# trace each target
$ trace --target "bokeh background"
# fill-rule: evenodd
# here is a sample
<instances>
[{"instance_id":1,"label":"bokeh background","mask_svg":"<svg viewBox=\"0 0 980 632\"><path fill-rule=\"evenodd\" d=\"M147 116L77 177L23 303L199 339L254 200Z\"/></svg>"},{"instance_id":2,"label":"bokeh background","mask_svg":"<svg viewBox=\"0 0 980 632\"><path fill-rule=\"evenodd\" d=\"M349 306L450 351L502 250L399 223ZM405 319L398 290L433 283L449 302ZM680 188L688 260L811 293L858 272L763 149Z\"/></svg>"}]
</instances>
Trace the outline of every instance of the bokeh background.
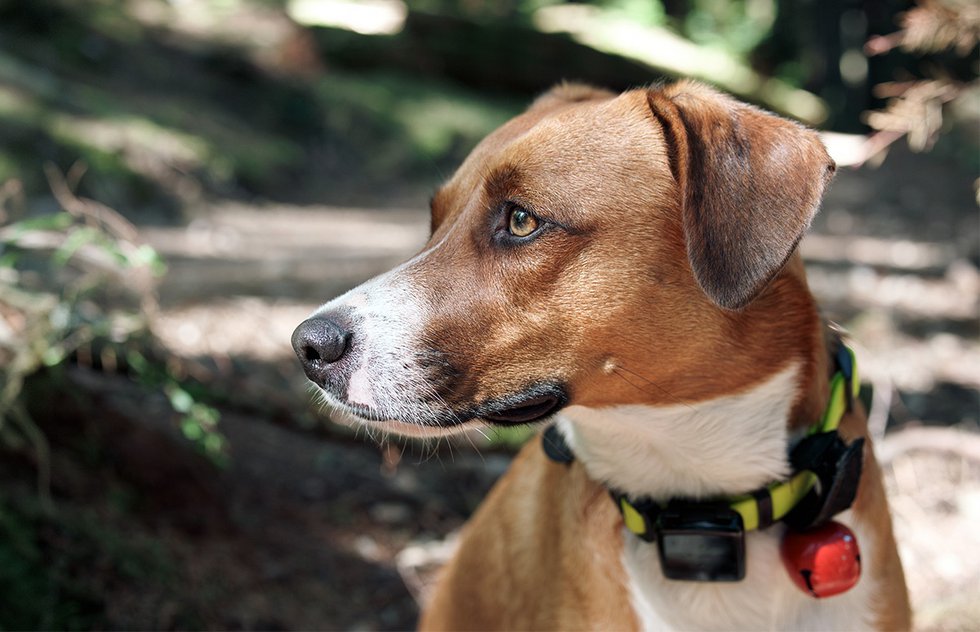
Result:
<instances>
[{"instance_id":1,"label":"bokeh background","mask_svg":"<svg viewBox=\"0 0 980 632\"><path fill-rule=\"evenodd\" d=\"M841 169L802 251L827 317L851 331L865 381L862 392L885 470L920 629L980 628L980 398L980 283L978 35L980 8L971 0L594 0L570 2L547 0L0 0L0 629L403 629L412 627L435 571L452 550L453 536L531 429L427 444L335 427L312 398L289 346L289 333L316 305L407 258L427 238L427 197L479 139L559 80L580 80L618 89L689 76L821 129Z\"/></svg>"}]
</instances>

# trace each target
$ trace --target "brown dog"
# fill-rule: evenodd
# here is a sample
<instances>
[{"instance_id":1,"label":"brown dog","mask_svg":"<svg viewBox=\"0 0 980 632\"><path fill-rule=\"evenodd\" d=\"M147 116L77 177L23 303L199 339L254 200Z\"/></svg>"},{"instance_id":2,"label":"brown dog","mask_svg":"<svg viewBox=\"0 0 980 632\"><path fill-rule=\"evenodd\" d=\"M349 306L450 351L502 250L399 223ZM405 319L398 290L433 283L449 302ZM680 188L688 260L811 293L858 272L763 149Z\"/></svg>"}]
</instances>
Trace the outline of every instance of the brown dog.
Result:
<instances>
[{"instance_id":1,"label":"brown dog","mask_svg":"<svg viewBox=\"0 0 980 632\"><path fill-rule=\"evenodd\" d=\"M420 625L433 629L904 629L910 626L909 606L879 471L868 441L864 417L849 393L857 380L818 316L796 248L835 168L814 132L691 82L680 84L614 94L578 85L560 86L484 140L432 199L432 238L418 257L323 306L296 330L292 341L308 375L332 403L357 421L410 435L438 435L479 424L514 424L557 418L549 459L538 440L528 444L465 529L458 553L446 569ZM865 566L856 587L823 600L805 593L780 559L780 544L788 529L815 540L810 528L833 515L853 531L863 556L853 551L847 562ZM817 594L829 588L821 570L803 569L804 587ZM823 435L834 447L820 457L807 456L808 434Z\"/></svg>"}]
</instances>

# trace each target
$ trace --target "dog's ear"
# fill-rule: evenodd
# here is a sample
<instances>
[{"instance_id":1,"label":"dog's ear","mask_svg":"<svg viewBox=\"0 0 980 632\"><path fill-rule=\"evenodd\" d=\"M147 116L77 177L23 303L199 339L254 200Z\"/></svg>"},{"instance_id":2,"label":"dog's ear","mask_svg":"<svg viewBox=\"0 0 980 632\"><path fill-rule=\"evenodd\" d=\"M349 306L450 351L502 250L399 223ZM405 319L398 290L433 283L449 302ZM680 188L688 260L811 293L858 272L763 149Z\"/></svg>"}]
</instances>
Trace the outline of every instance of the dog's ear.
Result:
<instances>
[{"instance_id":1,"label":"dog's ear","mask_svg":"<svg viewBox=\"0 0 980 632\"><path fill-rule=\"evenodd\" d=\"M695 278L710 299L722 308L737 310L751 302L783 267L816 213L825 187L836 168L815 132L800 125L747 105L697 83L681 82L663 89L651 89L646 93L651 110L663 128L671 171L679 187L687 252Z\"/></svg>"}]
</instances>

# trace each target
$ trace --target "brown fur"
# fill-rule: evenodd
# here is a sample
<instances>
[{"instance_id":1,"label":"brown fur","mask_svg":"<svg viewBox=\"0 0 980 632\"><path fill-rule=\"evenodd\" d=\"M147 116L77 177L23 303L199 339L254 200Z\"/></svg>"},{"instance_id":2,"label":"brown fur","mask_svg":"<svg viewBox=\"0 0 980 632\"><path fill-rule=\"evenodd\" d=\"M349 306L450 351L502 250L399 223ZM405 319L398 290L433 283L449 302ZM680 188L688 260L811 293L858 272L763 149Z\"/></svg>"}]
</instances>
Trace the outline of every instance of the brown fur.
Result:
<instances>
[{"instance_id":1,"label":"brown fur","mask_svg":"<svg viewBox=\"0 0 980 632\"><path fill-rule=\"evenodd\" d=\"M678 403L738 392L766 376L738 370L761 362L775 371L782 362L803 361L807 380L814 380L823 367L816 359L823 346L815 305L807 290L801 263L782 266L812 217L830 162L811 131L733 101L697 84L682 83L665 90L636 90L617 97L603 91L570 85L539 99L529 110L486 138L433 198L431 246L443 245L410 272L426 290L435 311L424 337L443 349L456 377L441 394L448 403L488 401L543 379L564 379L575 402L587 406ZM745 142L779 154L780 138L787 138L796 162L791 172L766 173L765 166L751 165L752 188L745 196L756 207L750 219L719 227L693 219L681 192L708 188L701 198L717 198L724 184L711 177L704 183L685 182L687 142L698 130L665 132L681 107L671 105L654 112L665 99L677 99L691 120L720 116L731 126L735 111ZM491 241L497 209L511 200L566 228L543 233L530 247L503 249ZM744 275L737 299L704 292L690 263L700 259L731 270L721 276ZM768 206L752 197L783 187L806 194ZM757 245L736 247L731 254L696 245L702 240L746 241ZM769 216L784 215L782 204L796 215L787 226ZM756 299L736 311L716 307L741 305L749 296ZM775 309L782 315L778 322L764 316ZM709 237L726 229L732 236ZM717 214L730 212L718 202ZM449 232L460 223L466 229Z\"/></svg>"},{"instance_id":2,"label":"brown fur","mask_svg":"<svg viewBox=\"0 0 980 632\"><path fill-rule=\"evenodd\" d=\"M622 519L604 488L590 480L579 463L567 466L548 461L538 439L527 444L466 526L459 552L442 572L439 587L419 622L422 630L623 630L636 628L620 558L623 534ZM883 586L876 602L876 628L883 631L911 630L911 614L901 562L897 553L880 468L875 460L861 405L842 421L841 432L847 441L865 436L864 472L852 510L856 520L868 523L879 538L869 560L865 560L864 572Z\"/></svg>"},{"instance_id":3,"label":"brown fur","mask_svg":"<svg viewBox=\"0 0 980 632\"><path fill-rule=\"evenodd\" d=\"M431 630L605 630L622 629L624 622L635 628L621 562L622 522L605 489L588 478L581 464L559 465L546 459L538 438L525 447L467 525L465 536L466 544L443 572L442 586L420 620L420 628Z\"/></svg>"},{"instance_id":4,"label":"brown fur","mask_svg":"<svg viewBox=\"0 0 980 632\"><path fill-rule=\"evenodd\" d=\"M898 554L880 467L874 456L873 445L868 430L865 412L858 401L854 411L846 415L842 421L839 432L847 442L859 437L865 437L862 478L852 509L855 519L870 524L869 530L877 535L876 547L870 553L871 560L864 560L863 570L884 587L876 604L876 627L881 630L910 630L912 621L911 612L902 565Z\"/></svg>"},{"instance_id":5,"label":"brown fur","mask_svg":"<svg viewBox=\"0 0 980 632\"><path fill-rule=\"evenodd\" d=\"M423 338L440 350L452 374L439 393L450 407L490 401L543 380L562 380L573 403L593 407L632 404L659 405L701 401L744 391L793 361L803 364L790 426L813 424L826 404L828 362L822 325L795 248L812 217L834 166L813 132L692 83L684 82L666 88L632 91L619 96L583 86L565 86L537 100L530 109L483 140L448 183L433 197L430 254L404 271L425 294L432 313ZM466 528L458 555L445 570L440 587L420 623L425 629L622 629L636 627L621 568L622 521L603 488L588 479L579 463L568 467L548 462L536 441L527 446ZM868 446L854 515L880 537L865 568L885 588L876 603L881 629L904 629L910 626L908 603L878 467ZM494 241L507 204L517 203L551 225L532 242L515 248ZM841 430L848 437L867 435L863 414L849 414Z\"/></svg>"}]
</instances>

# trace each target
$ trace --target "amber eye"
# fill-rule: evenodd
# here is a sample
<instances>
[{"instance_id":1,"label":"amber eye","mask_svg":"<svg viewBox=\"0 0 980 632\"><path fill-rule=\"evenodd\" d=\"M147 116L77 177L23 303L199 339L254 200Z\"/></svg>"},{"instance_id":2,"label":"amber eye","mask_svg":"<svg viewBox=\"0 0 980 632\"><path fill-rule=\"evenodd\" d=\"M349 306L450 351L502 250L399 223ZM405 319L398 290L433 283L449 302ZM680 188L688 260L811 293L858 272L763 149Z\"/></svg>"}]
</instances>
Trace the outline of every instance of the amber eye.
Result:
<instances>
[{"instance_id":1,"label":"amber eye","mask_svg":"<svg viewBox=\"0 0 980 632\"><path fill-rule=\"evenodd\" d=\"M510 234L519 237L527 237L536 231L539 226L539 220L531 213L522 207L514 205L510 210L508 230Z\"/></svg>"}]
</instances>

